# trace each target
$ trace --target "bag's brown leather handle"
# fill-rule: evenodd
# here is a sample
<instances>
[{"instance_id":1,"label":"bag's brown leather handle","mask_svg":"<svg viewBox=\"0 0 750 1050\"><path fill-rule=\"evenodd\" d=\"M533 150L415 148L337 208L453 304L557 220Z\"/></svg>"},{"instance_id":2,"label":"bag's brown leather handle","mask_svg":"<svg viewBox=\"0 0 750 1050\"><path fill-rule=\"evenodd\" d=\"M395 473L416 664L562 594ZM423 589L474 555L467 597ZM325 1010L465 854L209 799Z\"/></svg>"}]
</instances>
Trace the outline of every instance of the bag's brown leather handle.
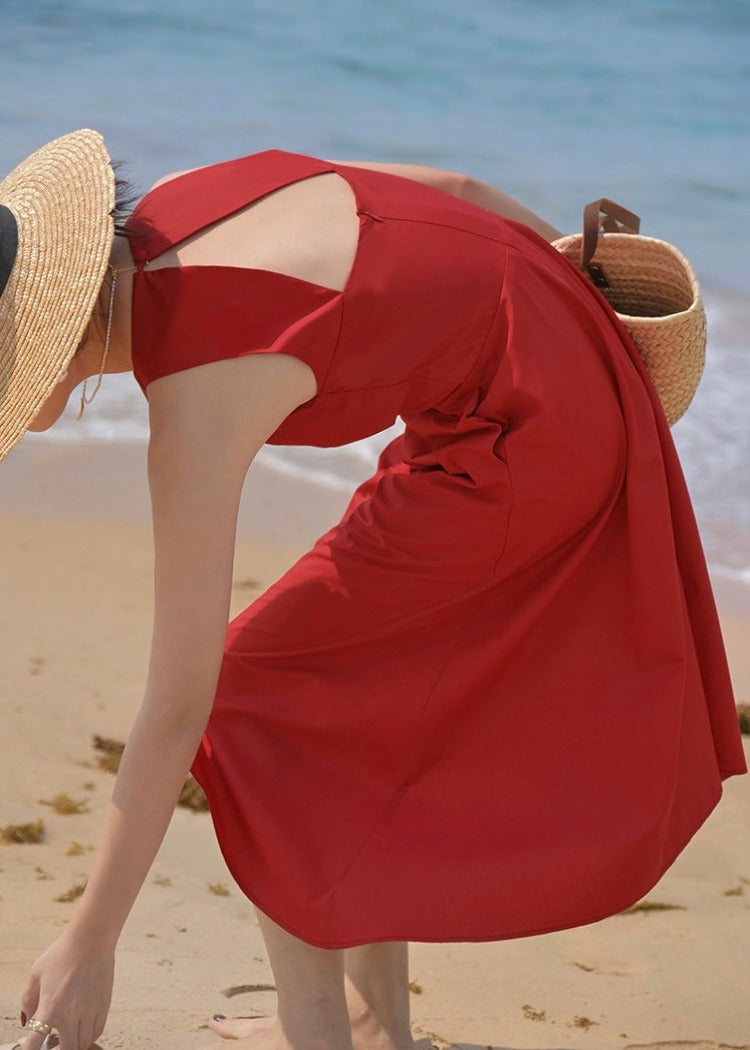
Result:
<instances>
[{"instance_id":1,"label":"bag's brown leather handle","mask_svg":"<svg viewBox=\"0 0 750 1050\"><path fill-rule=\"evenodd\" d=\"M583 212L583 229L581 263L581 269L588 269L596 250L600 229L605 232L628 234L638 234L640 229L640 217L618 204L606 198L602 198L586 205Z\"/></svg>"}]
</instances>

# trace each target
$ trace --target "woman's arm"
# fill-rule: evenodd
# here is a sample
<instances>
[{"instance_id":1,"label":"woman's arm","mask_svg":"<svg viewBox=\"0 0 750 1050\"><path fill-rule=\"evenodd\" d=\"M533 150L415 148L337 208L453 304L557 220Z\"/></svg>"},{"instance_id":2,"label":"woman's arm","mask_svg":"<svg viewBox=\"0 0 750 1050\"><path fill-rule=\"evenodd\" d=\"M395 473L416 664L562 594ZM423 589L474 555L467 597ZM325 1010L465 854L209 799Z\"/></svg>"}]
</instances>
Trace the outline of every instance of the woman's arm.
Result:
<instances>
[{"instance_id":1,"label":"woman's arm","mask_svg":"<svg viewBox=\"0 0 750 1050\"><path fill-rule=\"evenodd\" d=\"M59 1030L62 1050L84 1050L101 1034L111 995L112 954L124 923L163 838L181 788L210 715L225 642L230 598L237 511L245 472L258 448L293 409L316 393L311 369L290 357L263 355L215 363L159 380L149 388L151 424L149 471L153 512L155 563L155 613L150 663L144 699L126 744L101 840L87 887L64 934L35 965L21 1003L26 1014L40 1017ZM27 1050L37 1050L42 1038L30 1035L26 1041Z\"/></svg>"},{"instance_id":2,"label":"woman's arm","mask_svg":"<svg viewBox=\"0 0 750 1050\"><path fill-rule=\"evenodd\" d=\"M400 176L431 186L504 217L525 224L549 242L561 237L562 233L528 208L508 195L486 183L465 174L444 171L430 167L405 164L350 161L335 162Z\"/></svg>"},{"instance_id":3,"label":"woman's arm","mask_svg":"<svg viewBox=\"0 0 750 1050\"><path fill-rule=\"evenodd\" d=\"M563 236L562 232L558 230L530 209L502 191L469 175L437 169L426 166L408 164L353 161L329 161L337 164L348 165L395 175L428 185L506 218L522 223L550 242ZM171 174L157 181L152 189L182 174L188 173L183 171Z\"/></svg>"}]
</instances>

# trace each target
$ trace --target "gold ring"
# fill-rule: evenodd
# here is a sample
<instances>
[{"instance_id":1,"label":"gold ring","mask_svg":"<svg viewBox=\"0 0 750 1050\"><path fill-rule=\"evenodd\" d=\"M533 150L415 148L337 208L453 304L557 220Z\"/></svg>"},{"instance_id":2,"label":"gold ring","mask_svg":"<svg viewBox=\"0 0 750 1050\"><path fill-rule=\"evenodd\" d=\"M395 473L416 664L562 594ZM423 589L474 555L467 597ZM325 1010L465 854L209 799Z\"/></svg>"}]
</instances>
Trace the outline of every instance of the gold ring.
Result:
<instances>
[{"instance_id":1,"label":"gold ring","mask_svg":"<svg viewBox=\"0 0 750 1050\"><path fill-rule=\"evenodd\" d=\"M53 1031L52 1027L48 1024L35 1018L30 1018L27 1022L26 1027L35 1032L48 1037Z\"/></svg>"}]
</instances>

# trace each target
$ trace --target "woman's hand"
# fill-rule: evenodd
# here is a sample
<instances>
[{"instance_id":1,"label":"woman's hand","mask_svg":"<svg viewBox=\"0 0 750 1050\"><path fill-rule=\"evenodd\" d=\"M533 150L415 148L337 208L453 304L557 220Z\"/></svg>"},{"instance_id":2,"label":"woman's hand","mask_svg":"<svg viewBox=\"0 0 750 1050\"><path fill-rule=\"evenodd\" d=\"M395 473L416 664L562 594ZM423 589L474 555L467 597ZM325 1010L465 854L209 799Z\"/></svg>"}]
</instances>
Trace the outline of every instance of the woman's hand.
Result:
<instances>
[{"instance_id":1,"label":"woman's hand","mask_svg":"<svg viewBox=\"0 0 750 1050\"><path fill-rule=\"evenodd\" d=\"M34 1018L49 1025L59 1036L60 1050L87 1050L103 1032L111 1001L114 973L114 951L94 945L81 944L66 930L34 964L21 997L21 1007L27 1019ZM41 1033L29 1032L22 1044L23 1050L39 1050L45 1038Z\"/></svg>"}]
</instances>

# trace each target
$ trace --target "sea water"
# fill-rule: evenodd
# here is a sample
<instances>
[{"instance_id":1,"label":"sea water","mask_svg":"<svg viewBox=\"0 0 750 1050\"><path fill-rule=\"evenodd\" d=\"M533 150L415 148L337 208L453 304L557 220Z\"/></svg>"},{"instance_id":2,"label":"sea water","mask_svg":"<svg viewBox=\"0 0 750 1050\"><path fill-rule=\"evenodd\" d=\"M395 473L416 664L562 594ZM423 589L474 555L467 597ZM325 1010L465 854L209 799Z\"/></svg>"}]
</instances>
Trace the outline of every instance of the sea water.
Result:
<instances>
[{"instance_id":1,"label":"sea water","mask_svg":"<svg viewBox=\"0 0 750 1050\"><path fill-rule=\"evenodd\" d=\"M340 159L416 162L476 174L515 195L565 231L578 229L582 204L601 195L617 199L642 216L642 232L674 241L691 257L705 289L710 328L707 371L692 407L674 431L712 567L750 581L750 67L750 0L463 0L225 0L4 0L2 7L3 57L0 67L0 170L6 171L44 141L79 126L98 127L140 192L165 173L273 147ZM28 440L144 440L146 431L144 401L131 380L107 376L106 388L81 424L68 417L50 435ZM387 434L340 450L266 449L262 455L279 471L299 473L325 486L350 488L370 470Z\"/></svg>"}]
</instances>

